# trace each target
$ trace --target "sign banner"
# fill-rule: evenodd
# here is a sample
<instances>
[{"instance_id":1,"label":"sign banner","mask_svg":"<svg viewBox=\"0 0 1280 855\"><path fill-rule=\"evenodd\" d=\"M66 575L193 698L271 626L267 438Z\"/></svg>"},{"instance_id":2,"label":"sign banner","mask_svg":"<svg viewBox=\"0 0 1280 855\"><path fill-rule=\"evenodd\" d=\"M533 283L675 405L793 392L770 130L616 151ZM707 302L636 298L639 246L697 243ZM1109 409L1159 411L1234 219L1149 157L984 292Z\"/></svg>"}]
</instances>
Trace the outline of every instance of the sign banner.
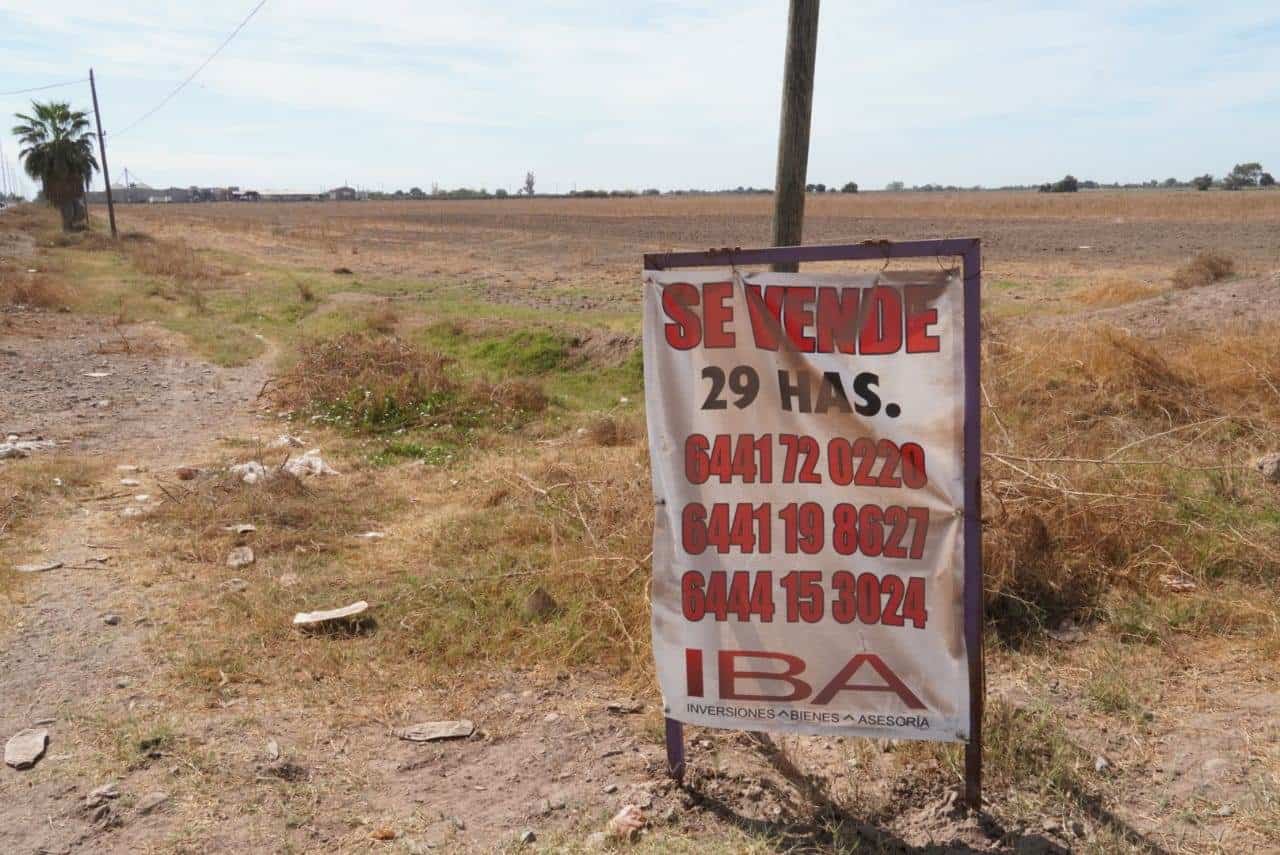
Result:
<instances>
[{"instance_id":1,"label":"sign banner","mask_svg":"<svg viewBox=\"0 0 1280 855\"><path fill-rule=\"evenodd\" d=\"M653 649L668 718L693 724L742 730L967 741L971 703L963 605L964 433L963 287L958 273L938 271L867 274L756 273L703 269L645 272L643 348L648 426L656 507L651 597Z\"/></svg>"}]
</instances>

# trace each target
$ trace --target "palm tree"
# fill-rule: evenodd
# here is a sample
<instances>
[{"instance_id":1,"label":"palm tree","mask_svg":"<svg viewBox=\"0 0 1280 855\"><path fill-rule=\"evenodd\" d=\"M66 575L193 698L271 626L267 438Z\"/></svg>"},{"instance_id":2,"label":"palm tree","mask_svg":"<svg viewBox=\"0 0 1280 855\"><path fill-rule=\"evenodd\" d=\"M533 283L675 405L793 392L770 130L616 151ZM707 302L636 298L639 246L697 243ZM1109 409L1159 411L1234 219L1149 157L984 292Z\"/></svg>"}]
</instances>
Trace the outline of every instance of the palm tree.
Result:
<instances>
[{"instance_id":1,"label":"palm tree","mask_svg":"<svg viewBox=\"0 0 1280 855\"><path fill-rule=\"evenodd\" d=\"M70 231L87 219L84 203L84 191L98 165L93 153L93 139L85 111L71 111L69 103L58 102L40 103L32 101L33 115L18 113L15 117L23 122L12 129L21 146L19 154L28 175L42 183L45 198L61 210L63 231Z\"/></svg>"}]
</instances>

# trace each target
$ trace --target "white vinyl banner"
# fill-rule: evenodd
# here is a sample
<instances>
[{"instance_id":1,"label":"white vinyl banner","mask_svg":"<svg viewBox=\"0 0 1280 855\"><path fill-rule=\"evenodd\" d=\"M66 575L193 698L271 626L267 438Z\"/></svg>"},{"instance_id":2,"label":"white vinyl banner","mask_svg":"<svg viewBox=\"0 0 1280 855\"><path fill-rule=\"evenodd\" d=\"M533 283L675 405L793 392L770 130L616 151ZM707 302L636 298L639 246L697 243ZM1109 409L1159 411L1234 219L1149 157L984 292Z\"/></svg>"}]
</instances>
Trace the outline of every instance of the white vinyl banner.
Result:
<instances>
[{"instance_id":1,"label":"white vinyl banner","mask_svg":"<svg viewBox=\"0 0 1280 855\"><path fill-rule=\"evenodd\" d=\"M644 276L644 373L656 511L651 598L653 650L668 717L691 724L746 730L963 741L968 737L970 703L963 614L963 290L959 275L940 271L868 274L750 273L706 269L646 272Z\"/></svg>"}]
</instances>

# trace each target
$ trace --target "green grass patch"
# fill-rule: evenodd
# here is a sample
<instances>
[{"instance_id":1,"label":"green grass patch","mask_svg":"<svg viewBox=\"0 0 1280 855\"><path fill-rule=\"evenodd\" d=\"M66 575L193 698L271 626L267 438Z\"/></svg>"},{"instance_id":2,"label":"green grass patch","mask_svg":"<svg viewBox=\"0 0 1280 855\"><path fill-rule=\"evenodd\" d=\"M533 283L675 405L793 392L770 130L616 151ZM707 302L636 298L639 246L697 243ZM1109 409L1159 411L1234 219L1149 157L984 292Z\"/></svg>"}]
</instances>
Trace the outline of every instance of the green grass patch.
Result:
<instances>
[{"instance_id":1,"label":"green grass patch","mask_svg":"<svg viewBox=\"0 0 1280 855\"><path fill-rule=\"evenodd\" d=\"M638 344L619 358L592 359L579 352L584 332L546 326L513 326L503 321L485 318L483 323L492 325L478 328L455 320L437 322L423 330L419 337L427 346L453 357L463 375L498 380L513 377L535 377L542 383L558 408L570 412L605 410L620 406L624 397L632 409L638 409L643 395L642 353Z\"/></svg>"},{"instance_id":2,"label":"green grass patch","mask_svg":"<svg viewBox=\"0 0 1280 855\"><path fill-rule=\"evenodd\" d=\"M423 444L418 442L402 440L387 441L370 459L376 465L384 466L406 461L419 461L432 466L447 466L456 461L461 450L460 446L450 443Z\"/></svg>"},{"instance_id":3,"label":"green grass patch","mask_svg":"<svg viewBox=\"0 0 1280 855\"><path fill-rule=\"evenodd\" d=\"M569 366L572 341L569 337L548 331L534 330L514 333L503 337L482 342L476 347L475 354L482 363L493 370L531 376L564 369Z\"/></svg>"}]
</instances>

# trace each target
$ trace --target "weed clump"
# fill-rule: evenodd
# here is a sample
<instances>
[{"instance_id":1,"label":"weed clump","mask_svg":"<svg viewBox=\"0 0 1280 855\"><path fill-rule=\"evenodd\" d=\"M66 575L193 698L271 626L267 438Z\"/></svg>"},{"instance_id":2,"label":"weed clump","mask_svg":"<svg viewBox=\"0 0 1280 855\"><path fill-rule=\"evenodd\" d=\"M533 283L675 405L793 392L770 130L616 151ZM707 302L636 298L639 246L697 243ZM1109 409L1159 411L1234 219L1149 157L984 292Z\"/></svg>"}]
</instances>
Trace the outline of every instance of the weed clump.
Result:
<instances>
[{"instance_id":1,"label":"weed clump","mask_svg":"<svg viewBox=\"0 0 1280 855\"><path fill-rule=\"evenodd\" d=\"M1232 275L1235 269L1234 261L1221 253L1206 251L1198 254L1189 262L1176 270L1171 278L1177 288L1191 288L1205 286L1222 280Z\"/></svg>"},{"instance_id":2,"label":"weed clump","mask_svg":"<svg viewBox=\"0 0 1280 855\"><path fill-rule=\"evenodd\" d=\"M586 427L586 435L593 444L604 447L622 446L631 444L640 435L635 423L609 415L599 415L592 419Z\"/></svg>"},{"instance_id":3,"label":"weed clump","mask_svg":"<svg viewBox=\"0 0 1280 855\"><path fill-rule=\"evenodd\" d=\"M490 400L503 409L530 414L543 412L549 406L549 399L541 386L530 380L519 378L510 378L487 387L482 385L478 388L487 389Z\"/></svg>"},{"instance_id":4,"label":"weed clump","mask_svg":"<svg viewBox=\"0 0 1280 855\"><path fill-rule=\"evenodd\" d=\"M529 382L492 385L459 383L452 375L452 360L440 353L425 351L393 335L356 330L335 338L302 344L299 361L277 382L276 399L279 404L320 416L324 421L372 433L388 433L418 427L432 428L449 427L465 431L487 425L510 427L526 416L546 408L546 396Z\"/></svg>"},{"instance_id":5,"label":"weed clump","mask_svg":"<svg viewBox=\"0 0 1280 855\"><path fill-rule=\"evenodd\" d=\"M68 291L61 283L41 274L20 273L12 269L0 268L0 301L7 305L46 309L58 309L68 305L69 299Z\"/></svg>"},{"instance_id":6,"label":"weed clump","mask_svg":"<svg viewBox=\"0 0 1280 855\"><path fill-rule=\"evenodd\" d=\"M1098 308L1105 308L1123 305L1149 298L1160 293L1160 289L1148 283L1128 278L1107 278L1090 284L1073 292L1072 298L1085 305Z\"/></svg>"},{"instance_id":7,"label":"weed clump","mask_svg":"<svg viewBox=\"0 0 1280 855\"><path fill-rule=\"evenodd\" d=\"M284 405L326 416L333 421L373 431L393 430L413 425L424 419L446 415L456 402L457 388L447 374L448 359L438 354L425 352L392 336L379 336L361 332L351 332L333 339L303 343L297 364L278 381L276 399Z\"/></svg>"}]
</instances>

